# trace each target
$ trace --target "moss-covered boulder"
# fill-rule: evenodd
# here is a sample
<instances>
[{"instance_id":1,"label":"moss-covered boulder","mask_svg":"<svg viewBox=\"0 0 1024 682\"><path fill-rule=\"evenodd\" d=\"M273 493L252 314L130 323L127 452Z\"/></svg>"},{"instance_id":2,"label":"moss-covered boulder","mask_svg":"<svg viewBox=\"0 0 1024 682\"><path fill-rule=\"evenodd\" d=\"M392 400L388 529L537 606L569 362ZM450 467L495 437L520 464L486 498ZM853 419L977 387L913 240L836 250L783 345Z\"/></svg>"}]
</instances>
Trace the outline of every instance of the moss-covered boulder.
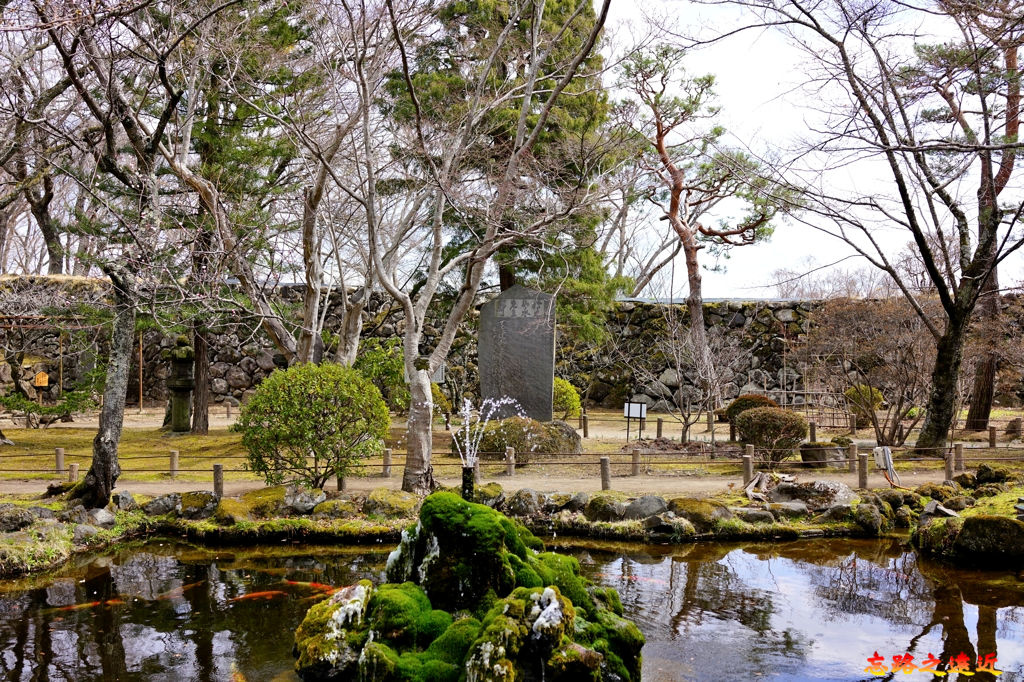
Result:
<instances>
[{"instance_id":1,"label":"moss-covered boulder","mask_svg":"<svg viewBox=\"0 0 1024 682\"><path fill-rule=\"evenodd\" d=\"M929 482L918 487L915 491L920 496L933 499L943 503L950 498L958 494L954 487L941 485Z\"/></svg>"},{"instance_id":2,"label":"moss-covered boulder","mask_svg":"<svg viewBox=\"0 0 1024 682\"><path fill-rule=\"evenodd\" d=\"M677 515L691 522L698 533L711 532L719 522L731 520L734 516L727 506L718 501L689 498L675 498L668 501L668 509Z\"/></svg>"},{"instance_id":3,"label":"moss-covered boulder","mask_svg":"<svg viewBox=\"0 0 1024 682\"><path fill-rule=\"evenodd\" d=\"M355 518L359 516L363 501L355 497L344 497L335 499L329 499L321 502L314 507L312 511L314 518L323 518L340 519Z\"/></svg>"},{"instance_id":4,"label":"moss-covered boulder","mask_svg":"<svg viewBox=\"0 0 1024 682\"><path fill-rule=\"evenodd\" d=\"M363 507L363 513L369 516L388 518L414 517L419 499L416 495L403 491L380 488L372 491L367 497Z\"/></svg>"},{"instance_id":5,"label":"moss-covered boulder","mask_svg":"<svg viewBox=\"0 0 1024 682\"><path fill-rule=\"evenodd\" d=\"M1009 469L1002 467L993 466L982 462L978 467L976 474L976 480L978 485L993 483L1005 483L1011 480L1013 476Z\"/></svg>"},{"instance_id":6,"label":"moss-covered boulder","mask_svg":"<svg viewBox=\"0 0 1024 682\"><path fill-rule=\"evenodd\" d=\"M966 518L953 546L954 553L964 557L972 557L977 561L996 560L999 564L1019 566L1024 559L1024 522L1008 517L989 515L977 515Z\"/></svg>"},{"instance_id":7,"label":"moss-covered boulder","mask_svg":"<svg viewBox=\"0 0 1024 682\"><path fill-rule=\"evenodd\" d=\"M1010 490L1010 486L1004 483L985 483L977 486L973 492L973 498L993 497L999 495Z\"/></svg>"},{"instance_id":8,"label":"moss-covered boulder","mask_svg":"<svg viewBox=\"0 0 1024 682\"><path fill-rule=\"evenodd\" d=\"M228 526L233 525L242 521L247 521L251 519L249 508L240 499L228 498L225 497L220 499L213 515L216 522L222 525Z\"/></svg>"},{"instance_id":9,"label":"moss-covered boulder","mask_svg":"<svg viewBox=\"0 0 1024 682\"><path fill-rule=\"evenodd\" d=\"M623 618L621 603L615 590L590 586L574 558L547 552L527 529L485 505L467 502L445 491L427 497L421 505L419 523L405 532L400 547L388 558L387 577L390 582L375 589L367 580L345 589L311 608L295 635L296 669L303 680L372 680L380 682L460 682L464 680L545 680L549 682L638 680L643 637L636 626Z\"/></svg>"},{"instance_id":10,"label":"moss-covered boulder","mask_svg":"<svg viewBox=\"0 0 1024 682\"><path fill-rule=\"evenodd\" d=\"M517 465L528 465L533 454L577 454L582 452L582 438L570 425L563 421L556 421L545 423L524 417L515 416L487 423L479 443L479 452L482 460L504 460L506 449L510 447L514 449ZM463 437L461 433L454 433L452 439Z\"/></svg>"},{"instance_id":11,"label":"moss-covered boulder","mask_svg":"<svg viewBox=\"0 0 1024 682\"><path fill-rule=\"evenodd\" d=\"M623 493L604 491L593 495L587 502L584 508L584 515L587 520L593 522L600 522L619 521L623 519L626 507L629 502L629 497Z\"/></svg>"},{"instance_id":12,"label":"moss-covered boulder","mask_svg":"<svg viewBox=\"0 0 1024 682\"><path fill-rule=\"evenodd\" d=\"M493 482L485 485L475 486L475 502L494 508L499 508L505 500L505 495L502 487L498 482Z\"/></svg>"},{"instance_id":13,"label":"moss-covered boulder","mask_svg":"<svg viewBox=\"0 0 1024 682\"><path fill-rule=\"evenodd\" d=\"M194 491L181 494L181 504L177 514L183 518L193 520L208 518L213 515L218 506L219 500L218 496L209 491Z\"/></svg>"},{"instance_id":14,"label":"moss-covered boulder","mask_svg":"<svg viewBox=\"0 0 1024 682\"><path fill-rule=\"evenodd\" d=\"M284 513L285 486L274 486L265 488L248 491L242 494L240 499L248 508L254 517L271 517Z\"/></svg>"}]
</instances>

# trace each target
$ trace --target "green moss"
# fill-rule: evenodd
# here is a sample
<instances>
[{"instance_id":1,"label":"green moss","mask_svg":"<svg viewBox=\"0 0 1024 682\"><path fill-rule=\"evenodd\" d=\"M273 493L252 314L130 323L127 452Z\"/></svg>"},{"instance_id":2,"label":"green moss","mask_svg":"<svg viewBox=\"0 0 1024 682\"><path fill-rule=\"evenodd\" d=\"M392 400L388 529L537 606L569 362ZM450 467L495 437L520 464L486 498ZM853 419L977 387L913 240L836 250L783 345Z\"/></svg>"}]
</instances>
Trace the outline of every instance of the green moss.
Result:
<instances>
[{"instance_id":1,"label":"green moss","mask_svg":"<svg viewBox=\"0 0 1024 682\"><path fill-rule=\"evenodd\" d=\"M1014 507L1018 497L1024 497L1024 487L1020 486L993 496L979 497L975 505L961 512L961 516L990 515L998 515L1011 516L1015 515Z\"/></svg>"},{"instance_id":2,"label":"green moss","mask_svg":"<svg viewBox=\"0 0 1024 682\"><path fill-rule=\"evenodd\" d=\"M585 579L581 578L579 564L576 558L549 552L536 555L533 565L544 586L554 585L579 608L589 616L593 614L596 606L587 591Z\"/></svg>"},{"instance_id":3,"label":"green moss","mask_svg":"<svg viewBox=\"0 0 1024 682\"><path fill-rule=\"evenodd\" d=\"M332 500L326 500L317 505L313 510L313 515L322 515L337 518L353 518L359 516L359 507L356 501L352 499L336 499Z\"/></svg>"},{"instance_id":4,"label":"green moss","mask_svg":"<svg viewBox=\"0 0 1024 682\"><path fill-rule=\"evenodd\" d=\"M285 488L281 486L274 486L248 491L242 494L241 502L248 507L251 514L258 517L266 517L276 514L284 505Z\"/></svg>"},{"instance_id":5,"label":"green moss","mask_svg":"<svg viewBox=\"0 0 1024 682\"><path fill-rule=\"evenodd\" d=\"M420 499L414 495L403 491L384 488L379 488L372 491L364 504L364 513L370 516L389 518L402 518L414 516Z\"/></svg>"},{"instance_id":6,"label":"green moss","mask_svg":"<svg viewBox=\"0 0 1024 682\"><path fill-rule=\"evenodd\" d=\"M475 487L475 502L491 506L503 496L503 490L501 485L496 482L491 483Z\"/></svg>"},{"instance_id":7,"label":"green moss","mask_svg":"<svg viewBox=\"0 0 1024 682\"><path fill-rule=\"evenodd\" d=\"M214 513L214 519L219 523L223 525L233 525L239 522L250 520L249 507L240 500L232 498L223 498L219 500L218 505Z\"/></svg>"},{"instance_id":8,"label":"green moss","mask_svg":"<svg viewBox=\"0 0 1024 682\"><path fill-rule=\"evenodd\" d=\"M399 647L425 648L452 624L452 618L447 612L433 609L430 602L422 588L410 582L397 585L389 584L382 585L373 595L368 606L368 617L381 638Z\"/></svg>"}]
</instances>

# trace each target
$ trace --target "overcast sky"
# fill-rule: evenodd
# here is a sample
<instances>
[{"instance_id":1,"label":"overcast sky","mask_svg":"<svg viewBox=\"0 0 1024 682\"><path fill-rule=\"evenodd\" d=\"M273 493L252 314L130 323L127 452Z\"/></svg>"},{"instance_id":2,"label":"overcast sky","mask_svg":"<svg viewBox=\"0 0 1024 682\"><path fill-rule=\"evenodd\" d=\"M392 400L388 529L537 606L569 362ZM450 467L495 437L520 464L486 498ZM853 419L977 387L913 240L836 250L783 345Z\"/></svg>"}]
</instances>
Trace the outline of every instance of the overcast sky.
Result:
<instances>
[{"instance_id":1,"label":"overcast sky","mask_svg":"<svg viewBox=\"0 0 1024 682\"><path fill-rule=\"evenodd\" d=\"M812 102L801 88L807 71L806 56L777 31L745 32L712 46L692 51L687 71L695 75L714 73L722 122L738 144L758 152L767 148L792 146L806 131L806 121L816 116ZM773 270L807 268L810 261L820 266L855 254L849 246L810 227L793 221L780 223L769 243L733 249L721 272L704 272L704 297L770 297L775 293ZM613 0L607 26L616 40L629 43L629 26L638 23L641 11L661 12L689 33L703 26L704 35L739 25L744 19L738 10L697 5L684 1ZM884 166L877 173L861 168L856 173L832 174L830 181L860 188L888 180ZM1024 256L1015 253L1001 268L1001 286L1019 285L1024 278ZM911 239L905 230L887 229L881 240L896 252ZM676 268L675 296L686 296L685 270L681 253ZM862 258L854 257L843 261L839 268L852 269L869 265ZM1024 168L1017 168L1015 175L1024 177Z\"/></svg>"}]
</instances>

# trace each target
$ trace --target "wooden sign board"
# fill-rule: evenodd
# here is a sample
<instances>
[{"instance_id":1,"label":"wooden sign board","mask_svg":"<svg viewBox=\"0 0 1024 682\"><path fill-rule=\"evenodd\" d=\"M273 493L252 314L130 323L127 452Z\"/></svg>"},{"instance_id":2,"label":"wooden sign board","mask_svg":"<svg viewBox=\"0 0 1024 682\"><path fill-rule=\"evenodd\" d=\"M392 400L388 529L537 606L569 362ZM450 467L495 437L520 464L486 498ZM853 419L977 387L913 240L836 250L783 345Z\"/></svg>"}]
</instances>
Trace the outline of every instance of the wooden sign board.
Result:
<instances>
[{"instance_id":1,"label":"wooden sign board","mask_svg":"<svg viewBox=\"0 0 1024 682\"><path fill-rule=\"evenodd\" d=\"M34 375L34 379L33 383L35 387L48 387L49 381L48 373L41 371Z\"/></svg>"}]
</instances>

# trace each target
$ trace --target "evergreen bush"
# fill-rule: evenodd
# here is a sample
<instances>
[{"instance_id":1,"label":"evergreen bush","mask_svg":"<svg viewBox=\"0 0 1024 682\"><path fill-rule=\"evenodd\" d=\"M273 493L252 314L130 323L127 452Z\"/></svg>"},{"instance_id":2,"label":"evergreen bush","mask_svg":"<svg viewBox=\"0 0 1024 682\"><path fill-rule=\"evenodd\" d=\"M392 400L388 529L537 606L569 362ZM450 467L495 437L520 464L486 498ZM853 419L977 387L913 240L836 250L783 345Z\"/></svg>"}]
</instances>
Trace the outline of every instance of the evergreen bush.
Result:
<instances>
[{"instance_id":1,"label":"evergreen bush","mask_svg":"<svg viewBox=\"0 0 1024 682\"><path fill-rule=\"evenodd\" d=\"M276 370L261 383L242 407L238 426L244 447L248 450L247 468L264 476L268 485L281 484L286 476L314 488L320 488L333 477L346 475L363 459L381 452L390 426L387 408L377 388L357 370L334 364L302 364L283 370Z\"/></svg>"},{"instance_id":2,"label":"evergreen bush","mask_svg":"<svg viewBox=\"0 0 1024 682\"><path fill-rule=\"evenodd\" d=\"M743 411L736 420L739 436L743 442L754 445L761 462L771 468L776 463L789 457L793 451L807 436L808 426L803 416L792 411L775 407L760 407Z\"/></svg>"},{"instance_id":3,"label":"evergreen bush","mask_svg":"<svg viewBox=\"0 0 1024 682\"><path fill-rule=\"evenodd\" d=\"M771 407L778 408L779 406L777 402L766 396L755 394L744 394L737 397L726 409L725 413L728 421L735 424L738 416L745 411L754 408Z\"/></svg>"},{"instance_id":4,"label":"evergreen bush","mask_svg":"<svg viewBox=\"0 0 1024 682\"><path fill-rule=\"evenodd\" d=\"M578 392L573 385L566 380L555 377L553 384L553 409L556 414L561 414L560 419L565 419L577 416L581 413L581 400Z\"/></svg>"}]
</instances>

